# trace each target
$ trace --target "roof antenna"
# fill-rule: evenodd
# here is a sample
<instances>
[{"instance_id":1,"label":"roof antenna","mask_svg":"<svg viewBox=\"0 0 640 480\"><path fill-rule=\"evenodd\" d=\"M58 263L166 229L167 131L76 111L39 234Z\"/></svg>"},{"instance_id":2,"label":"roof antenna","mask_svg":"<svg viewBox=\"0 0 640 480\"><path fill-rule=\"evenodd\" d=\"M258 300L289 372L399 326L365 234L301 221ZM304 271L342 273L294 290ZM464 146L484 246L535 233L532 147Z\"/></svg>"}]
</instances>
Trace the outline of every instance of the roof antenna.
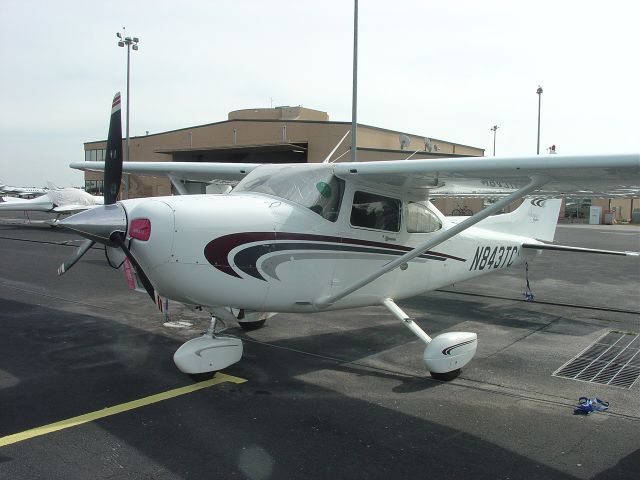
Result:
<instances>
[{"instance_id":1,"label":"roof antenna","mask_svg":"<svg viewBox=\"0 0 640 480\"><path fill-rule=\"evenodd\" d=\"M400 146L401 150L403 150L410 145L411 141L410 137L408 135L404 134L400 134L399 137Z\"/></svg>"},{"instance_id":2,"label":"roof antenna","mask_svg":"<svg viewBox=\"0 0 640 480\"><path fill-rule=\"evenodd\" d=\"M434 150L434 146L430 138L428 138L428 137L424 139L425 148L428 152L432 152Z\"/></svg>"}]
</instances>

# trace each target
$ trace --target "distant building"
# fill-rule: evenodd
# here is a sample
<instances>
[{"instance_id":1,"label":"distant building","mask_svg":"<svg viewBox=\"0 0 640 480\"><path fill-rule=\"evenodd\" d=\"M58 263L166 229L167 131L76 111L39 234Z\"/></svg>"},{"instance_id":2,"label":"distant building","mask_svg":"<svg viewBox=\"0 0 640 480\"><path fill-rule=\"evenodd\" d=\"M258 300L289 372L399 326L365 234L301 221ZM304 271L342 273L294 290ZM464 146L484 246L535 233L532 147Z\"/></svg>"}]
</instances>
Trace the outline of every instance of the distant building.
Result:
<instances>
[{"instance_id":1,"label":"distant building","mask_svg":"<svg viewBox=\"0 0 640 480\"><path fill-rule=\"evenodd\" d=\"M284 107L239 110L230 112L226 121L190 127L144 136L130 138L130 161L216 162L261 163L313 163L322 162L340 140L351 128L351 122L330 122L328 113L299 106ZM452 142L365 125L359 124L357 134L358 150L357 155L358 161L371 161L395 159L406 159L410 154L412 159L460 156L483 156L485 150ZM129 190L129 198L172 194L172 187L168 179L131 175ZM104 161L106 140L84 143L85 161ZM85 172L86 189L93 193L101 193L103 184L102 173ZM331 158L341 161L350 161L350 140L348 136ZM187 185L192 193L205 193L203 184Z\"/></svg>"}]
</instances>

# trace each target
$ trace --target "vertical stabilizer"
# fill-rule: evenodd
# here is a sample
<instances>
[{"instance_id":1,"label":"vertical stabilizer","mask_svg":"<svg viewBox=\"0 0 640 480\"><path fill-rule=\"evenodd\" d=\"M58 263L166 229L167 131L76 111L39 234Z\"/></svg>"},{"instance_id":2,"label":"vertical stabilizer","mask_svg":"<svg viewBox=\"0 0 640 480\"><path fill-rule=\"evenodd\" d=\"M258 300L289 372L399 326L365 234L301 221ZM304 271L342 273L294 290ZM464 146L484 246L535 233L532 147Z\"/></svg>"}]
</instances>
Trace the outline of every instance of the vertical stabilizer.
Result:
<instances>
[{"instance_id":1,"label":"vertical stabilizer","mask_svg":"<svg viewBox=\"0 0 640 480\"><path fill-rule=\"evenodd\" d=\"M515 211L508 214L502 214L487 218L477 225L479 227L498 232L523 236L549 242L553 241L560 211L562 199L525 198L523 202Z\"/></svg>"}]
</instances>

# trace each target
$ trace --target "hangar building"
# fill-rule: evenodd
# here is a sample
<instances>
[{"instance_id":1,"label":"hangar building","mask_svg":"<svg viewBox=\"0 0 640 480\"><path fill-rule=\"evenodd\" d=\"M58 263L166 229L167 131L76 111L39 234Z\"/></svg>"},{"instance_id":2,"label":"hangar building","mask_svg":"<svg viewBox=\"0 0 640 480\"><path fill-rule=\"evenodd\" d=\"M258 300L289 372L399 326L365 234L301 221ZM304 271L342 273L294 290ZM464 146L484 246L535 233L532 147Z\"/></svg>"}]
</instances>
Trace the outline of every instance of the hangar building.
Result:
<instances>
[{"instance_id":1,"label":"hangar building","mask_svg":"<svg viewBox=\"0 0 640 480\"><path fill-rule=\"evenodd\" d=\"M351 128L351 122L329 121L328 113L299 106L292 107L282 107L249 109L230 112L227 120L219 122L130 138L129 161L165 161L267 163L285 163L322 162L340 140ZM359 124L357 133L358 151L358 161L368 161L411 158L430 158L460 156L483 156L485 150L448 141ZM172 194L172 184L167 179L130 175L129 198ZM106 140L84 143L85 161L103 161L105 156ZM100 195L103 185L103 173L85 172L85 189L91 193ZM331 158L350 161L350 141L348 137ZM205 193L205 186L201 184L186 185L192 193Z\"/></svg>"},{"instance_id":2,"label":"hangar building","mask_svg":"<svg viewBox=\"0 0 640 480\"><path fill-rule=\"evenodd\" d=\"M279 163L322 162L340 140L351 128L351 122L330 121L326 112L296 106L248 109L229 112L227 120L219 122L130 138L130 161L169 161L262 163ZM358 161L367 161L412 158L430 158L464 156L484 156L483 149L438 139L358 124ZM629 221L634 207L632 200L587 200L576 203L568 204L564 214L569 219L577 217L587 221L591 204L601 206L603 212L612 212L616 221ZM128 198L167 195L175 193L168 179L130 175ZM440 199L434 202L443 213L450 214L477 212L482 206L482 199ZM84 143L85 161L103 161L105 156L106 140ZM103 174L95 172L85 172L85 189L92 194L101 194L103 189ZM350 161L350 141L348 137L331 158ZM206 185L194 183L186 186L191 193L206 193Z\"/></svg>"}]
</instances>

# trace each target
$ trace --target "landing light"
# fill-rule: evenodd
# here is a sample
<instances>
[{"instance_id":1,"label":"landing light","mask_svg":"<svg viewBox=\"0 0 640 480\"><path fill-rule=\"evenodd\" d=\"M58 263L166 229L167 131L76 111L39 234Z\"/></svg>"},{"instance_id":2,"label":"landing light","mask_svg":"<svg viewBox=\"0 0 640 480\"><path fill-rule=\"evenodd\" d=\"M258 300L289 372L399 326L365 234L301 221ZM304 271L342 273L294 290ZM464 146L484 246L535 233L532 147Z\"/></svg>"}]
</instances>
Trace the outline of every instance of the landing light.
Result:
<instances>
[{"instance_id":1,"label":"landing light","mask_svg":"<svg viewBox=\"0 0 640 480\"><path fill-rule=\"evenodd\" d=\"M148 241L150 237L151 229L151 223L149 219L143 218L139 218L131 221L129 229L129 234L132 238L143 241Z\"/></svg>"}]
</instances>

